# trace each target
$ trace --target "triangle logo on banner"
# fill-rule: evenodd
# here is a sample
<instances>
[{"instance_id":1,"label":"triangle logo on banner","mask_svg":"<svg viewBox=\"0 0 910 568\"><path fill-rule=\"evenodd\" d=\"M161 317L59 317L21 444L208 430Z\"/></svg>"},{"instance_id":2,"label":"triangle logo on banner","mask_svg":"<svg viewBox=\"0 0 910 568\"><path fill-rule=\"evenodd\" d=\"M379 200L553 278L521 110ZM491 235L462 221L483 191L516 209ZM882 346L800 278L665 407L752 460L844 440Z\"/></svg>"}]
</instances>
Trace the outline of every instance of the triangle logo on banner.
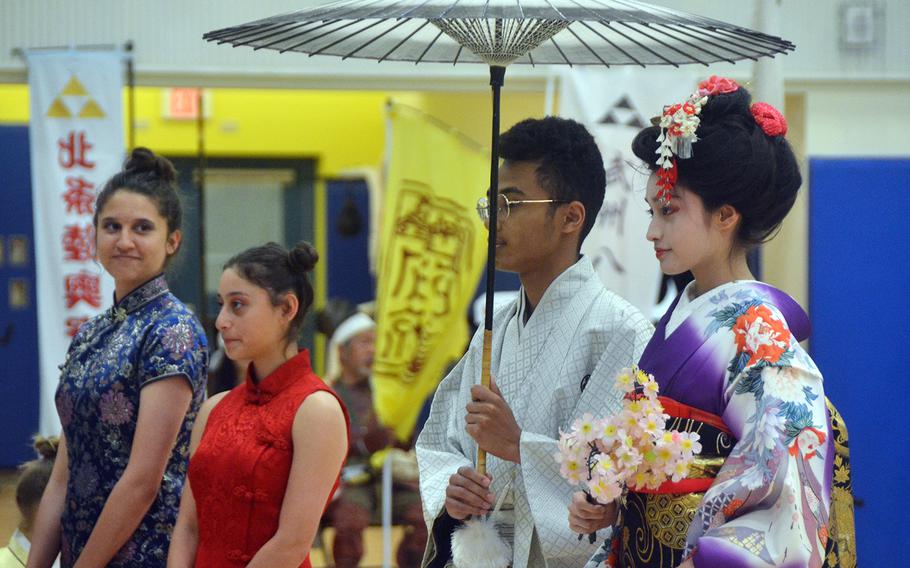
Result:
<instances>
[{"instance_id":1,"label":"triangle logo on banner","mask_svg":"<svg viewBox=\"0 0 910 568\"><path fill-rule=\"evenodd\" d=\"M60 97L56 97L48 110L46 116L49 118L72 118L71 112Z\"/></svg>"},{"instance_id":2,"label":"triangle logo on banner","mask_svg":"<svg viewBox=\"0 0 910 568\"><path fill-rule=\"evenodd\" d=\"M101 109L99 105L93 100L89 99L83 107L79 114L79 118L101 118L105 117L105 113Z\"/></svg>"},{"instance_id":3,"label":"triangle logo on banner","mask_svg":"<svg viewBox=\"0 0 910 568\"><path fill-rule=\"evenodd\" d=\"M622 126L636 128L643 128L647 125L641 115L635 107L628 96L624 95L614 104L598 122L601 124Z\"/></svg>"},{"instance_id":4,"label":"triangle logo on banner","mask_svg":"<svg viewBox=\"0 0 910 568\"><path fill-rule=\"evenodd\" d=\"M47 118L71 119L75 116L81 118L103 118L107 115L100 106L93 98L79 79L74 74L54 100L46 113ZM77 115L72 109L80 109Z\"/></svg>"},{"instance_id":5,"label":"triangle logo on banner","mask_svg":"<svg viewBox=\"0 0 910 568\"><path fill-rule=\"evenodd\" d=\"M85 88L75 75L71 77L71 78L60 94L63 95L89 95L88 91Z\"/></svg>"}]
</instances>

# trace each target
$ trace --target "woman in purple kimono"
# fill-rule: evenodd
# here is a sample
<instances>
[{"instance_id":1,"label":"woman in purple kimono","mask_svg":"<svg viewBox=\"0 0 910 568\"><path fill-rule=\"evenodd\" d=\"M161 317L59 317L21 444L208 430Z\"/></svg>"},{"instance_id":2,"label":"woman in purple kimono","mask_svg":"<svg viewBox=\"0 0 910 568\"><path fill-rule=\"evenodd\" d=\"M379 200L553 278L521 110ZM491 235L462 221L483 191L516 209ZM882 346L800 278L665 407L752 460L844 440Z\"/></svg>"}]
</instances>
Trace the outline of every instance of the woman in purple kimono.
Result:
<instances>
[{"instance_id":1,"label":"woman in purple kimono","mask_svg":"<svg viewBox=\"0 0 910 568\"><path fill-rule=\"evenodd\" d=\"M589 563L588 567L794 567L851 566L855 564L846 431L824 394L822 375L798 342L809 336L809 319L800 306L784 292L755 280L746 262L748 250L773 236L793 204L802 181L794 153L785 138L786 120L776 109L765 103L751 104L749 93L730 79L711 77L685 102L666 107L658 125L639 132L632 149L651 169L646 198L652 218L646 238L652 241L663 273L674 275L690 271L694 278L663 316L638 365L657 379L671 429L700 432L701 451L686 480L665 483L655 491L630 487L620 507L603 508L577 499L570 509L570 525L583 532L614 524L613 537Z\"/></svg>"}]
</instances>

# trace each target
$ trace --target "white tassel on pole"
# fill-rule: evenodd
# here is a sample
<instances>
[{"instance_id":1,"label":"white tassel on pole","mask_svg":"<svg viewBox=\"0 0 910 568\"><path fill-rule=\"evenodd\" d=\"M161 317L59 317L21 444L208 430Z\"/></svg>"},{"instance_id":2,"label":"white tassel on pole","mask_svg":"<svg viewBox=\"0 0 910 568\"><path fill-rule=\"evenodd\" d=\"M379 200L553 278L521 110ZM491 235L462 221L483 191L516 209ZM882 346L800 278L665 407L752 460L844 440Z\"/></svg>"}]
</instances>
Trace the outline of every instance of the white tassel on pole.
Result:
<instances>
[{"instance_id":1,"label":"white tassel on pole","mask_svg":"<svg viewBox=\"0 0 910 568\"><path fill-rule=\"evenodd\" d=\"M453 532L452 537L452 558L455 568L507 568L511 565L512 555L511 548L501 538L494 521L507 493L512 489L510 481L502 491L492 512L488 515L471 518Z\"/></svg>"},{"instance_id":2,"label":"white tassel on pole","mask_svg":"<svg viewBox=\"0 0 910 568\"><path fill-rule=\"evenodd\" d=\"M510 548L502 541L491 517L476 517L468 520L452 534L452 553L453 563L456 568L509 568L512 557Z\"/></svg>"}]
</instances>

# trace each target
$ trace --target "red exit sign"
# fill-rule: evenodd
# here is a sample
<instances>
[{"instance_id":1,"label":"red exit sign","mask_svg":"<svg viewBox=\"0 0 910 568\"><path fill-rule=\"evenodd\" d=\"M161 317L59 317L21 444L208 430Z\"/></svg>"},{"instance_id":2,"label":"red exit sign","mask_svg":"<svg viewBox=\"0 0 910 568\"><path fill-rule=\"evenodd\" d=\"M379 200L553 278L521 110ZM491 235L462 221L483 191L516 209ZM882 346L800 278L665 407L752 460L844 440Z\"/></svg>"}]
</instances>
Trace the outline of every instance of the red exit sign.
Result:
<instances>
[{"instance_id":1,"label":"red exit sign","mask_svg":"<svg viewBox=\"0 0 910 568\"><path fill-rule=\"evenodd\" d=\"M200 90L202 93L202 102L204 109L204 116L208 118L211 114L211 99L209 91L197 88L173 88L164 90L163 103L163 116L165 119L178 120L195 120L199 117L200 95Z\"/></svg>"}]
</instances>

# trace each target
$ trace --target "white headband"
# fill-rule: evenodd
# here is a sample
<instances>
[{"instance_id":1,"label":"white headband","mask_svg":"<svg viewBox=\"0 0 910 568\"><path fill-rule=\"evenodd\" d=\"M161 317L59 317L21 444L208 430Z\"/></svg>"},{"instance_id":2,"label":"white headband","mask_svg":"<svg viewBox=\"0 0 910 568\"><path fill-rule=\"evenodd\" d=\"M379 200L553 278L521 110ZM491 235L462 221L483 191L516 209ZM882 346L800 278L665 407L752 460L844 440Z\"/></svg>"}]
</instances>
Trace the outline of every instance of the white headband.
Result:
<instances>
[{"instance_id":1,"label":"white headband","mask_svg":"<svg viewBox=\"0 0 910 568\"><path fill-rule=\"evenodd\" d=\"M329 383L334 382L337 378L341 368L339 360L339 347L347 342L355 336L365 331L375 329L376 325L374 321L368 316L362 312L358 312L344 320L336 329L330 339L326 359L326 376Z\"/></svg>"},{"instance_id":2,"label":"white headband","mask_svg":"<svg viewBox=\"0 0 910 568\"><path fill-rule=\"evenodd\" d=\"M334 343L339 346L346 343L355 336L365 331L375 329L376 324L370 317L363 313L358 312L344 320L336 329L331 338Z\"/></svg>"}]
</instances>

